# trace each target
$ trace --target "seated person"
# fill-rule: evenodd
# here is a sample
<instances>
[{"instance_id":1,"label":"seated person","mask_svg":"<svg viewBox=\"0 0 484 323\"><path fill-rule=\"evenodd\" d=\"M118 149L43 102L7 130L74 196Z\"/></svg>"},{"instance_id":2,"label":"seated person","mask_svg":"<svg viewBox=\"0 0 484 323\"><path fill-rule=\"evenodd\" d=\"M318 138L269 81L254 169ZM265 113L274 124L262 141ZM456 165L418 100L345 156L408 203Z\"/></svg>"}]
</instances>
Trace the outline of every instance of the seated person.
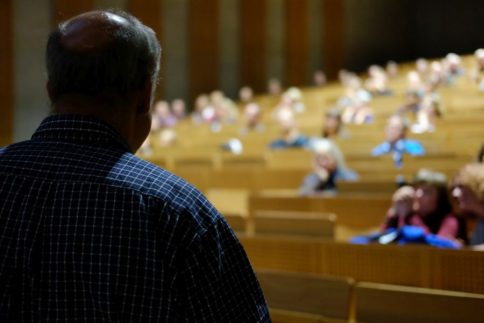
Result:
<instances>
[{"instance_id":1,"label":"seated person","mask_svg":"<svg viewBox=\"0 0 484 323\"><path fill-rule=\"evenodd\" d=\"M420 109L421 103L422 98L418 91L411 90L413 91L407 91L405 94L405 101L403 105L398 108L397 113L398 114L403 114L410 113L414 115L416 115Z\"/></svg>"},{"instance_id":2,"label":"seated person","mask_svg":"<svg viewBox=\"0 0 484 323\"><path fill-rule=\"evenodd\" d=\"M328 139L342 137L347 137L347 133L344 132L342 119L341 114L338 108L331 108L325 113L325 117L323 125L322 137Z\"/></svg>"},{"instance_id":3,"label":"seated person","mask_svg":"<svg viewBox=\"0 0 484 323\"><path fill-rule=\"evenodd\" d=\"M365 88L371 93L375 95L392 95L392 90L388 86L388 77L385 71L381 66L375 65L371 65L368 69L368 73L369 77L365 83Z\"/></svg>"},{"instance_id":4,"label":"seated person","mask_svg":"<svg viewBox=\"0 0 484 323\"><path fill-rule=\"evenodd\" d=\"M283 96L286 96L289 103L295 113L300 113L304 112L306 108L304 103L303 102L303 98L302 93L300 89L296 87L290 87L290 88L286 90L283 94Z\"/></svg>"},{"instance_id":5,"label":"seated person","mask_svg":"<svg viewBox=\"0 0 484 323\"><path fill-rule=\"evenodd\" d=\"M451 53L447 54L443 61L444 67L444 71L447 83L452 84L455 80L455 78L460 76L464 74L464 70L462 66L462 61L460 56L454 53Z\"/></svg>"},{"instance_id":6,"label":"seated person","mask_svg":"<svg viewBox=\"0 0 484 323\"><path fill-rule=\"evenodd\" d=\"M273 78L268 81L267 89L269 94L272 95L277 95L281 94L282 90L282 86L280 80L275 78Z\"/></svg>"},{"instance_id":7,"label":"seated person","mask_svg":"<svg viewBox=\"0 0 484 323\"><path fill-rule=\"evenodd\" d=\"M210 101L209 96L205 94L200 94L195 100L195 102L194 109L191 115L193 123L197 124L201 124L205 122L204 117L204 112L210 105Z\"/></svg>"},{"instance_id":8,"label":"seated person","mask_svg":"<svg viewBox=\"0 0 484 323\"><path fill-rule=\"evenodd\" d=\"M411 130L414 133L418 133L431 132L435 131L436 120L442 116L442 109L441 104L440 97L437 93L433 92L425 95L422 100L420 108L416 115L417 119L415 123L412 125Z\"/></svg>"},{"instance_id":9,"label":"seated person","mask_svg":"<svg viewBox=\"0 0 484 323\"><path fill-rule=\"evenodd\" d=\"M281 138L275 140L270 143L269 147L272 149L299 148L306 148L310 142L309 138L299 132L295 118L294 113L289 109L282 109L277 112L277 118L281 131Z\"/></svg>"},{"instance_id":10,"label":"seated person","mask_svg":"<svg viewBox=\"0 0 484 323\"><path fill-rule=\"evenodd\" d=\"M470 240L470 244L476 249L480 250L484 250L484 164L480 163L465 165L458 173L454 179L451 191L453 196L457 201L460 212L464 215L471 218L477 218L476 226Z\"/></svg>"},{"instance_id":11,"label":"seated person","mask_svg":"<svg viewBox=\"0 0 484 323\"><path fill-rule=\"evenodd\" d=\"M352 104L346 107L342 115L342 119L344 123L351 124L356 124L358 125L372 123L374 118L373 109L369 106L367 101L363 100L355 100Z\"/></svg>"},{"instance_id":12,"label":"seated person","mask_svg":"<svg viewBox=\"0 0 484 323\"><path fill-rule=\"evenodd\" d=\"M252 102L246 104L244 108L244 113L245 125L242 130L242 134L246 134L250 131L256 131L260 132L264 130L263 124L261 123L262 113L260 106L256 102Z\"/></svg>"},{"instance_id":13,"label":"seated person","mask_svg":"<svg viewBox=\"0 0 484 323\"><path fill-rule=\"evenodd\" d=\"M398 77L399 69L398 64L394 61L391 60L387 62L385 69L387 74L389 78L393 79L397 77Z\"/></svg>"},{"instance_id":14,"label":"seated person","mask_svg":"<svg viewBox=\"0 0 484 323\"><path fill-rule=\"evenodd\" d=\"M350 74L345 79L346 84L345 95L339 98L337 104L342 110L342 121L345 123L358 124L371 123L373 120L373 111L369 104L371 102L372 98L371 94L361 86L361 81L358 76Z\"/></svg>"},{"instance_id":15,"label":"seated person","mask_svg":"<svg viewBox=\"0 0 484 323\"><path fill-rule=\"evenodd\" d=\"M484 49L480 48L475 51L474 56L475 54L476 65L472 70L471 68L470 76L473 82L475 82L478 86L480 91L484 91Z\"/></svg>"},{"instance_id":16,"label":"seated person","mask_svg":"<svg viewBox=\"0 0 484 323\"><path fill-rule=\"evenodd\" d=\"M243 86L239 91L239 100L244 104L248 104L253 102L254 101L254 97L252 88L247 86Z\"/></svg>"},{"instance_id":17,"label":"seated person","mask_svg":"<svg viewBox=\"0 0 484 323\"><path fill-rule=\"evenodd\" d=\"M327 84L327 79L326 75L323 71L319 70L316 70L313 75L314 85L318 87L321 87Z\"/></svg>"},{"instance_id":18,"label":"seated person","mask_svg":"<svg viewBox=\"0 0 484 323\"><path fill-rule=\"evenodd\" d=\"M419 97L423 96L423 92L425 85L424 80L423 82L422 77L417 71L413 70L407 73L407 93L414 93Z\"/></svg>"},{"instance_id":19,"label":"seated person","mask_svg":"<svg viewBox=\"0 0 484 323\"><path fill-rule=\"evenodd\" d=\"M385 154L393 154L393 158L396 166L401 168L403 160L403 155L408 154L416 156L420 156L425 154L425 150L421 143L415 140L409 139L406 138L407 130L408 127L404 118L398 115L393 115L388 120L385 131L386 135L385 141L373 149L372 154L374 156L379 156Z\"/></svg>"},{"instance_id":20,"label":"seated person","mask_svg":"<svg viewBox=\"0 0 484 323\"><path fill-rule=\"evenodd\" d=\"M177 123L177 118L171 112L169 103L166 101L159 101L155 103L153 119L156 119L159 128L167 128L174 127Z\"/></svg>"},{"instance_id":21,"label":"seated person","mask_svg":"<svg viewBox=\"0 0 484 323\"><path fill-rule=\"evenodd\" d=\"M423 228L426 234L434 234L441 237L453 240L458 240L462 243L466 241L466 232L464 223L452 213L452 207L447 188L447 180L444 174L428 170L420 170L415 178L413 186L404 186L398 189L394 194L392 200L392 205L387 214L387 217L382 227L383 231L392 228L400 228L405 225L417 226Z\"/></svg>"},{"instance_id":22,"label":"seated person","mask_svg":"<svg viewBox=\"0 0 484 323\"><path fill-rule=\"evenodd\" d=\"M180 121L186 118L186 105L184 100L182 99L174 99L172 102L171 107L172 105L172 112L176 119Z\"/></svg>"},{"instance_id":23,"label":"seated person","mask_svg":"<svg viewBox=\"0 0 484 323\"><path fill-rule=\"evenodd\" d=\"M313 171L305 177L299 191L301 195L311 195L321 193L336 193L337 185L337 181L354 181L358 178L357 174L347 168L345 164L343 155L337 146L332 141L325 139L318 139L312 142L312 151L314 152L313 167Z\"/></svg>"}]
</instances>

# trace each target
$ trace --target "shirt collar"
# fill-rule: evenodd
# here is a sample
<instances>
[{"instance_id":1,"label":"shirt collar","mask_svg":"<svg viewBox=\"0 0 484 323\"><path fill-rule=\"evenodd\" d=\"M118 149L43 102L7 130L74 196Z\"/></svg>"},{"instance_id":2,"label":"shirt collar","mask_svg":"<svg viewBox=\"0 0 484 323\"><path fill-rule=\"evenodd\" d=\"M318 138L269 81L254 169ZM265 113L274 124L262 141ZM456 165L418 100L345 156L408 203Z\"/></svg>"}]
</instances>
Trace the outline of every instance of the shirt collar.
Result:
<instances>
[{"instance_id":1,"label":"shirt collar","mask_svg":"<svg viewBox=\"0 0 484 323\"><path fill-rule=\"evenodd\" d=\"M34 140L39 140L74 143L79 144L113 147L131 152L131 150L125 139L111 126L107 123L97 118L79 115L64 115L52 115L44 119L31 138Z\"/></svg>"}]
</instances>

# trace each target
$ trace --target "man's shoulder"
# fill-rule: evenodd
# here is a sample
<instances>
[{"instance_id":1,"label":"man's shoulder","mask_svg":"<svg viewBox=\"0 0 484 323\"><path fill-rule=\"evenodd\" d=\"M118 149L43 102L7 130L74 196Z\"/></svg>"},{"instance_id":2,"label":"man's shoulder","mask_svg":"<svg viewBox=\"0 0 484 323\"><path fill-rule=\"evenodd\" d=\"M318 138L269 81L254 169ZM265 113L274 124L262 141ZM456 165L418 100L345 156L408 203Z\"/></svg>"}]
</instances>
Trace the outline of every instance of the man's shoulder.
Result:
<instances>
[{"instance_id":1,"label":"man's shoulder","mask_svg":"<svg viewBox=\"0 0 484 323\"><path fill-rule=\"evenodd\" d=\"M114 184L122 185L145 194L151 195L155 197L164 197L169 195L173 197L178 194L183 194L188 196L197 197L202 194L196 188L185 180L174 174L152 163L142 159L130 153L125 153L113 167L107 179Z\"/></svg>"}]
</instances>

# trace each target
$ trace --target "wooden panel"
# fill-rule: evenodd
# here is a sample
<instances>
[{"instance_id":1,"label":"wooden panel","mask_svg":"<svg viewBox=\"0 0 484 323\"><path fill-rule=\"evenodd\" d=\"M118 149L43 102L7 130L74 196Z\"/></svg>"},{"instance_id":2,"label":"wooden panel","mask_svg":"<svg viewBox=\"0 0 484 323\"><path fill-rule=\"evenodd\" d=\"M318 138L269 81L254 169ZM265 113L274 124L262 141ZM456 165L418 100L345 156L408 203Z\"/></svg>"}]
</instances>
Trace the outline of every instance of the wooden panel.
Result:
<instances>
[{"instance_id":1,"label":"wooden panel","mask_svg":"<svg viewBox=\"0 0 484 323\"><path fill-rule=\"evenodd\" d=\"M344 45L345 37L345 13L344 0L324 0L323 13L324 11L324 35L323 39L324 43L325 72L329 79L335 79L339 70L343 67L345 51Z\"/></svg>"},{"instance_id":2,"label":"wooden panel","mask_svg":"<svg viewBox=\"0 0 484 323\"><path fill-rule=\"evenodd\" d=\"M308 21L307 12L308 0L286 0L285 3L286 7L285 11L286 15L285 31L286 41L286 74L287 84L290 86L300 86L305 84L308 59L309 59L308 52Z\"/></svg>"},{"instance_id":3,"label":"wooden panel","mask_svg":"<svg viewBox=\"0 0 484 323\"><path fill-rule=\"evenodd\" d=\"M13 39L12 16L12 0L6 0L4 1L0 1L0 29L2 32L2 40L0 43L0 118L1 122L0 131L0 147L8 144L12 142L13 134L13 86L14 82L13 75Z\"/></svg>"},{"instance_id":4,"label":"wooden panel","mask_svg":"<svg viewBox=\"0 0 484 323\"><path fill-rule=\"evenodd\" d=\"M210 92L217 89L218 85L218 26L218 4L217 0L190 0L189 5L189 73L190 95L192 99L202 93Z\"/></svg>"},{"instance_id":5,"label":"wooden panel","mask_svg":"<svg viewBox=\"0 0 484 323\"><path fill-rule=\"evenodd\" d=\"M53 20L53 24L54 26L61 22L71 18L81 13L92 10L94 6L93 0L78 0L74 1L56 0L52 0Z\"/></svg>"},{"instance_id":6,"label":"wooden panel","mask_svg":"<svg viewBox=\"0 0 484 323\"><path fill-rule=\"evenodd\" d=\"M322 274L326 275L351 277L358 281L363 281L459 291L484 294L484 276L476 269L484 268L484 253L476 251L464 250L446 250L425 246L408 245L404 246L392 245L356 245L306 238L254 236L239 236L253 266L257 268L272 269Z\"/></svg>"},{"instance_id":7,"label":"wooden panel","mask_svg":"<svg viewBox=\"0 0 484 323\"><path fill-rule=\"evenodd\" d=\"M321 260L320 256L321 252L321 243L318 239L310 238L304 238L288 237L280 238L265 236L253 236L239 235L239 238L253 266L258 269L272 269L297 272L316 273L321 273Z\"/></svg>"},{"instance_id":8,"label":"wooden panel","mask_svg":"<svg viewBox=\"0 0 484 323\"><path fill-rule=\"evenodd\" d=\"M256 211L253 218L255 234L284 235L290 235L333 240L335 235L335 229L336 215L329 213L307 212L281 211Z\"/></svg>"},{"instance_id":9,"label":"wooden panel","mask_svg":"<svg viewBox=\"0 0 484 323\"><path fill-rule=\"evenodd\" d=\"M126 9L129 13L135 16L143 22L147 26L154 30L157 36L158 40L162 43L162 25L161 21L163 0L145 0L141 1L137 0L128 0L127 4ZM159 98L163 95L162 91L163 87L158 85L156 92L157 94L157 98ZM163 54L162 59L163 61Z\"/></svg>"},{"instance_id":10,"label":"wooden panel","mask_svg":"<svg viewBox=\"0 0 484 323\"><path fill-rule=\"evenodd\" d=\"M158 39L160 39L162 32L161 16L162 12L162 6L163 0L145 0L141 1L135 0L129 0L127 4L127 11L128 11L139 19L146 25L153 29L157 34Z\"/></svg>"},{"instance_id":11,"label":"wooden panel","mask_svg":"<svg viewBox=\"0 0 484 323\"><path fill-rule=\"evenodd\" d=\"M301 197L293 195L284 196L277 192L276 194L256 195L250 197L249 208L249 213L253 214L257 211L263 210L276 211L274 210L291 211L330 212L337 215L337 224L364 230L370 228L376 227L381 223L388 208L391 204L391 196L344 196L323 198L321 197Z\"/></svg>"},{"instance_id":12,"label":"wooden panel","mask_svg":"<svg viewBox=\"0 0 484 323\"><path fill-rule=\"evenodd\" d=\"M241 66L240 64L241 85L251 86L257 92L266 92L266 87L267 77L265 73L266 69L265 53L266 49L266 0L242 0L241 5Z\"/></svg>"},{"instance_id":13,"label":"wooden panel","mask_svg":"<svg viewBox=\"0 0 484 323\"><path fill-rule=\"evenodd\" d=\"M301 273L294 273L270 270L257 270L256 274L267 301L269 307L274 308L316 314L331 318L344 319L349 319L350 300L352 291L353 280L345 277L334 277Z\"/></svg>"},{"instance_id":14,"label":"wooden panel","mask_svg":"<svg viewBox=\"0 0 484 323\"><path fill-rule=\"evenodd\" d=\"M448 291L422 288L370 283L358 283L355 288L356 298L356 318L358 322L416 322L442 322L483 322L482 312L484 305L484 295Z\"/></svg>"}]
</instances>

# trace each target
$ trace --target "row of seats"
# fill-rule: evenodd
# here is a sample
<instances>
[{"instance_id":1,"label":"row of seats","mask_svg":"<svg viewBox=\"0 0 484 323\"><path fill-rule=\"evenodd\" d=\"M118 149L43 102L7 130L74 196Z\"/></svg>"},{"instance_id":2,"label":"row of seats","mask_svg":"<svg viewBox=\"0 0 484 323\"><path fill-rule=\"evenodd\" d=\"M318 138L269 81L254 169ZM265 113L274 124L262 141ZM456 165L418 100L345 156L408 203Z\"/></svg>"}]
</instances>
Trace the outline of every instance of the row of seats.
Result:
<instances>
[{"instance_id":1,"label":"row of seats","mask_svg":"<svg viewBox=\"0 0 484 323\"><path fill-rule=\"evenodd\" d=\"M359 282L364 281L369 282L448 290L484 294L484 274L481 269L484 268L484 255L480 252L468 250L455 250L443 249L420 245L381 245L377 244L365 245L351 244L320 239L292 236L258 235L248 236L240 233L239 238L252 264L257 269L268 269L347 277L352 277Z\"/></svg>"},{"instance_id":2,"label":"row of seats","mask_svg":"<svg viewBox=\"0 0 484 323\"><path fill-rule=\"evenodd\" d=\"M352 278L288 272L269 270L258 270L257 275L270 309L273 322L278 323L289 323L298 322L302 323L337 322L365 322L369 323L390 322L420 322L424 323L433 322L482 322L482 310L484 306L484 295L424 288L366 282L356 282Z\"/></svg>"}]
</instances>

